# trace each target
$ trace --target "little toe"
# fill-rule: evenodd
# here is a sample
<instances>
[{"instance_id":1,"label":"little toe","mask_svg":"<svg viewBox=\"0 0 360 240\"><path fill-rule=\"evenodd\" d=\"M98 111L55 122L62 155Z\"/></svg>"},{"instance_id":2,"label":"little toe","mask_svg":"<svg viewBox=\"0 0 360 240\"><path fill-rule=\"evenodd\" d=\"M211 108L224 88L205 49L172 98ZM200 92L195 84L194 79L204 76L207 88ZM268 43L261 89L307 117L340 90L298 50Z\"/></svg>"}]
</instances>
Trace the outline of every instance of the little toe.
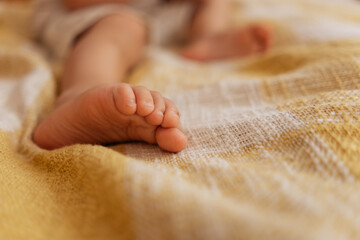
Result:
<instances>
[{"instance_id":1,"label":"little toe","mask_svg":"<svg viewBox=\"0 0 360 240\"><path fill-rule=\"evenodd\" d=\"M132 88L135 95L137 107L136 113L139 115L144 117L148 115L153 112L155 106L154 105L153 96L152 98L151 92L146 88L141 86L137 86Z\"/></svg>"},{"instance_id":2,"label":"little toe","mask_svg":"<svg viewBox=\"0 0 360 240\"><path fill-rule=\"evenodd\" d=\"M113 92L112 91L113 95L114 102L119 112L126 115L131 115L135 113L136 111L136 106L135 95L130 85L121 83L114 88L112 88Z\"/></svg>"},{"instance_id":3,"label":"little toe","mask_svg":"<svg viewBox=\"0 0 360 240\"><path fill-rule=\"evenodd\" d=\"M165 103L164 99L160 93L156 92L151 92L153 99L155 107L152 113L145 117L145 119L149 124L154 125L161 125L162 121L163 123L165 108Z\"/></svg>"},{"instance_id":4,"label":"little toe","mask_svg":"<svg viewBox=\"0 0 360 240\"><path fill-rule=\"evenodd\" d=\"M161 128L161 127L157 129L156 134L156 141L160 148L161 148L167 151L176 153L181 151L186 148L187 144L187 138L183 132L179 129L175 128Z\"/></svg>"},{"instance_id":5,"label":"little toe","mask_svg":"<svg viewBox=\"0 0 360 240\"><path fill-rule=\"evenodd\" d=\"M180 115L177 108L173 102L168 99L165 98L165 102L166 108L163 121L161 125L164 128L171 128L178 127L180 124Z\"/></svg>"}]
</instances>

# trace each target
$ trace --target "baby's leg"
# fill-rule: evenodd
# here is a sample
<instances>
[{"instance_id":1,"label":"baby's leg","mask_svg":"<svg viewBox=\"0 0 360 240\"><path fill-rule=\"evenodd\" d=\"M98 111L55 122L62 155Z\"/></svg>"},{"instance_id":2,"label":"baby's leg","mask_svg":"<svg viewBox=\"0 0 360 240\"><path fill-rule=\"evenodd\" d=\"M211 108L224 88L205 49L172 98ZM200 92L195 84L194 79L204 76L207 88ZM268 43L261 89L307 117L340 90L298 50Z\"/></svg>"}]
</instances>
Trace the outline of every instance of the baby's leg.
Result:
<instances>
[{"instance_id":1,"label":"baby's leg","mask_svg":"<svg viewBox=\"0 0 360 240\"><path fill-rule=\"evenodd\" d=\"M41 148L52 149L76 143L102 144L129 141L144 141L150 143L155 143L165 150L173 152L181 151L186 145L186 137L180 129L179 115L176 107L173 103L156 92L150 91L143 87L136 87L123 83L119 83L127 72L141 57L146 41L146 28L141 19L131 12L124 12L106 17L100 21L80 38L68 58L61 84L61 92L54 110L37 128L34 133L34 140Z\"/></svg>"},{"instance_id":2,"label":"baby's leg","mask_svg":"<svg viewBox=\"0 0 360 240\"><path fill-rule=\"evenodd\" d=\"M197 5L193 19L191 23L190 30L190 39L193 40L200 39L208 36L212 36L225 31L229 29L230 21L229 17L230 7L229 0L191 0Z\"/></svg>"},{"instance_id":3,"label":"baby's leg","mask_svg":"<svg viewBox=\"0 0 360 240\"><path fill-rule=\"evenodd\" d=\"M259 24L246 27L230 28L230 1L226 0L191 0L198 4L190 29L190 44L183 52L184 56L191 59L201 61L208 61L233 57L244 56L266 51L270 47L272 38L272 31L267 27Z\"/></svg>"}]
</instances>

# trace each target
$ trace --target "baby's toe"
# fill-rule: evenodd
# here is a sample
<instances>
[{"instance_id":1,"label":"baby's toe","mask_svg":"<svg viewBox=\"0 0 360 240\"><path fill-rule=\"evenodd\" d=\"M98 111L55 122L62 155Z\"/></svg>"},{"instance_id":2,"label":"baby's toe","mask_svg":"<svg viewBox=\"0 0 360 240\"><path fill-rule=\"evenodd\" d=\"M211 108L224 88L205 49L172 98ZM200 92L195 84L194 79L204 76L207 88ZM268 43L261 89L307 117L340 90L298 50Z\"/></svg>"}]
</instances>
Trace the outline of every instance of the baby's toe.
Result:
<instances>
[{"instance_id":1,"label":"baby's toe","mask_svg":"<svg viewBox=\"0 0 360 240\"><path fill-rule=\"evenodd\" d=\"M154 105L153 97L152 97L151 93L147 88L140 86L135 86L137 87L133 87L133 91L135 94L136 101L137 107L136 113L141 116L146 116L153 112L155 106Z\"/></svg>"},{"instance_id":2,"label":"baby's toe","mask_svg":"<svg viewBox=\"0 0 360 240\"><path fill-rule=\"evenodd\" d=\"M135 113L136 111L136 104L135 95L133 90L130 85L122 83L113 88L112 89L113 98L117 108L120 113L127 115L131 115Z\"/></svg>"},{"instance_id":3,"label":"baby's toe","mask_svg":"<svg viewBox=\"0 0 360 240\"><path fill-rule=\"evenodd\" d=\"M265 51L269 49L271 47L272 43L272 29L269 27L260 25L256 25L252 27L252 30L257 42L259 49L259 51Z\"/></svg>"},{"instance_id":4,"label":"baby's toe","mask_svg":"<svg viewBox=\"0 0 360 240\"><path fill-rule=\"evenodd\" d=\"M153 99L155 107L153 111L150 115L146 116L145 119L149 124L154 125L161 125L162 121L163 123L165 108L165 103L164 99L160 93L156 92L151 92Z\"/></svg>"},{"instance_id":5,"label":"baby's toe","mask_svg":"<svg viewBox=\"0 0 360 240\"><path fill-rule=\"evenodd\" d=\"M168 99L165 98L165 104L166 108L163 121L161 125L164 128L171 128L178 127L180 124L180 115L178 110L174 103Z\"/></svg>"},{"instance_id":6,"label":"baby's toe","mask_svg":"<svg viewBox=\"0 0 360 240\"><path fill-rule=\"evenodd\" d=\"M186 148L187 144L187 138L183 132L179 129L175 128L161 128L161 127L157 129L156 134L156 141L160 147L161 148L167 151L175 153L179 152Z\"/></svg>"}]
</instances>

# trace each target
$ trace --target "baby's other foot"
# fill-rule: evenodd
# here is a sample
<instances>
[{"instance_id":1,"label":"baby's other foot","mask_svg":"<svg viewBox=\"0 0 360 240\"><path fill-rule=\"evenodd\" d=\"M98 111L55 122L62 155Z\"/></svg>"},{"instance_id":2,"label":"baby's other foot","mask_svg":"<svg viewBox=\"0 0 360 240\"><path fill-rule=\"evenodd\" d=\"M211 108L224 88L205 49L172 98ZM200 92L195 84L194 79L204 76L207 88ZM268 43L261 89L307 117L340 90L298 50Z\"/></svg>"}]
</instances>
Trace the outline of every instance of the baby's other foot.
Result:
<instances>
[{"instance_id":1,"label":"baby's other foot","mask_svg":"<svg viewBox=\"0 0 360 240\"><path fill-rule=\"evenodd\" d=\"M150 91L144 87L137 86L135 87L121 83L97 87L86 92L63 103L54 110L36 129L33 136L34 141L41 147L47 149L54 149L69 145L80 143L87 144L103 144L133 141L141 141L153 144L157 144L163 149L170 152L178 152L184 149L187 144L187 138L181 130L179 113L174 103L163 97L159 92Z\"/></svg>"},{"instance_id":2,"label":"baby's other foot","mask_svg":"<svg viewBox=\"0 0 360 240\"><path fill-rule=\"evenodd\" d=\"M270 47L272 42L272 30L268 27L260 25L249 26L249 27L232 30L213 36L200 39L192 43L192 44L182 51L182 55L186 58L197 61L208 61L238 57L246 56L267 51Z\"/></svg>"}]
</instances>

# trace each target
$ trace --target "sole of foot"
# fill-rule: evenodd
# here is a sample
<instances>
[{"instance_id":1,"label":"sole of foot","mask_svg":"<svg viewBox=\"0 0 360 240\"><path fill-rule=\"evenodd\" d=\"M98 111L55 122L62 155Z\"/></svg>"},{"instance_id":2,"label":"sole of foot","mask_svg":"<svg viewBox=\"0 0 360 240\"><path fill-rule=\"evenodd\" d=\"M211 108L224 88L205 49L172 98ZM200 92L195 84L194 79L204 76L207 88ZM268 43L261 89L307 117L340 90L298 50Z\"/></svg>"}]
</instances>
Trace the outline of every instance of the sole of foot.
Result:
<instances>
[{"instance_id":1,"label":"sole of foot","mask_svg":"<svg viewBox=\"0 0 360 240\"><path fill-rule=\"evenodd\" d=\"M34 142L39 146L45 149L54 149L74 144L100 144L119 143L133 141L140 141L152 144L156 144L165 151L172 152L179 152L185 148L187 144L187 138L181 129L180 118L177 108L173 102L163 97L160 93L152 91L140 86L133 86L122 83L117 84L107 85L97 87L65 101L54 109L52 113L40 123L34 132L33 137Z\"/></svg>"},{"instance_id":2,"label":"sole of foot","mask_svg":"<svg viewBox=\"0 0 360 240\"><path fill-rule=\"evenodd\" d=\"M201 62L207 62L238 57L243 57L258 53L266 52L271 47L273 35L271 28L260 25L255 25L247 27L231 30L229 31L197 40L192 43L181 52L182 56L188 59Z\"/></svg>"}]
</instances>

